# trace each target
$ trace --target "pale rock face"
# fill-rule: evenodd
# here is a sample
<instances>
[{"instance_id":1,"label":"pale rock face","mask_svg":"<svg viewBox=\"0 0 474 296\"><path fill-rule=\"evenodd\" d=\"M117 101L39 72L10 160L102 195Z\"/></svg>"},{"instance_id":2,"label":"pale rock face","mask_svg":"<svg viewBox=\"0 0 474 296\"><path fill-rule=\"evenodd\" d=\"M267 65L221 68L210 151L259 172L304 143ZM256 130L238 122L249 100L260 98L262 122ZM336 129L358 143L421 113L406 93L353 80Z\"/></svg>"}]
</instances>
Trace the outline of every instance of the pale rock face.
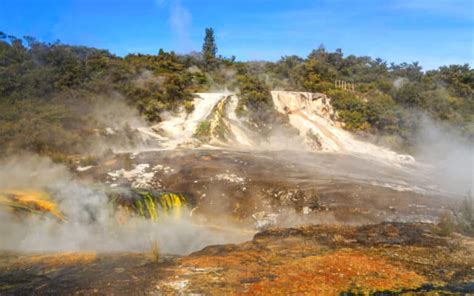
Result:
<instances>
[{"instance_id":1,"label":"pale rock face","mask_svg":"<svg viewBox=\"0 0 474 296\"><path fill-rule=\"evenodd\" d=\"M337 119L337 114L331 104L331 99L324 94L318 93L283 91L271 91L274 109L283 115L288 117L289 123L299 134L298 139L293 139L280 143L275 147L271 145L266 146L263 137L246 121L235 113L240 99L236 94L228 92L210 93L197 93L194 102L194 110L188 114L183 110L179 112L162 114L163 121L153 127L153 133L160 142L160 149L173 149L178 147L195 148L203 146L209 148L220 149L224 148L252 150L279 149L291 150L296 148L295 140L303 143L303 149L316 152L325 152L351 154L356 154L362 157L374 158L386 162L395 163L414 162L413 156L405 155L400 155L388 149L357 139L349 132L343 129L341 124ZM196 131L200 124L206 120L208 128L208 136L206 140L196 138Z\"/></svg>"},{"instance_id":2,"label":"pale rock face","mask_svg":"<svg viewBox=\"0 0 474 296\"><path fill-rule=\"evenodd\" d=\"M157 131L165 140L162 145L167 148L175 148L184 144L191 144L196 141L193 138L194 133L200 123L208 118L216 105L228 95L227 93L198 93L193 101L194 109L189 115L184 110L176 114L172 114L168 113L163 115L163 121L153 127L153 130Z\"/></svg>"},{"instance_id":3,"label":"pale rock face","mask_svg":"<svg viewBox=\"0 0 474 296\"><path fill-rule=\"evenodd\" d=\"M268 213L261 211L263 212L258 212L252 215L253 220L254 218L255 224L255 229L256 229L260 231L268 229L268 228L277 224L278 215L273 213Z\"/></svg>"},{"instance_id":4,"label":"pale rock face","mask_svg":"<svg viewBox=\"0 0 474 296\"><path fill-rule=\"evenodd\" d=\"M414 161L413 157L406 155L400 155L388 149L366 142L357 139L349 132L343 129L341 124L337 120L337 115L332 106L329 98L323 94L319 94L303 92L273 91L272 96L275 107L278 112L288 115L290 124L299 131L300 136L304 138L305 142L311 147L314 141L318 142L321 151L332 152L337 152L349 154L358 154L377 158L383 160L401 162L410 162Z\"/></svg>"},{"instance_id":5,"label":"pale rock face","mask_svg":"<svg viewBox=\"0 0 474 296\"><path fill-rule=\"evenodd\" d=\"M342 143L333 131L340 129L340 125L333 119L337 116L330 103L330 99L322 94L303 92L273 91L272 96L274 105L277 111L288 116L291 125L296 128L304 139L306 144L311 147L314 140L308 135L312 134L319 139L319 149L316 150L335 152L341 150Z\"/></svg>"}]
</instances>

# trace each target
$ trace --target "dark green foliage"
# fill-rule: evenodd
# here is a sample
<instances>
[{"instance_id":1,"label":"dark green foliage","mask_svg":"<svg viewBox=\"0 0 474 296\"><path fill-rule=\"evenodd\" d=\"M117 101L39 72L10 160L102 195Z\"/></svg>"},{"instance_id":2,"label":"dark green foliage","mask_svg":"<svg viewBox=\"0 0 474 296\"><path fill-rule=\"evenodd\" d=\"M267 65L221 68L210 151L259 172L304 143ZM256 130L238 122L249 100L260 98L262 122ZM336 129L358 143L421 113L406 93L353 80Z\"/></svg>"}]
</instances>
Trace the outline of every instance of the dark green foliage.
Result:
<instances>
[{"instance_id":1,"label":"dark green foliage","mask_svg":"<svg viewBox=\"0 0 474 296\"><path fill-rule=\"evenodd\" d=\"M342 90L333 90L328 92L328 94L332 99L332 103L334 107L339 111L339 116L342 121L346 124L346 128L353 130L364 130L370 128L367 120L370 116L370 110L367 103L363 101L356 97L354 93Z\"/></svg>"},{"instance_id":2,"label":"dark green foliage","mask_svg":"<svg viewBox=\"0 0 474 296\"><path fill-rule=\"evenodd\" d=\"M238 108L238 112L240 113L244 112L245 109L255 111L261 108L268 107L272 107L272 100L271 96L270 91L266 85L262 82L255 76L247 74L242 74L237 76L237 81L240 92L240 100Z\"/></svg>"},{"instance_id":3,"label":"dark green foliage","mask_svg":"<svg viewBox=\"0 0 474 296\"><path fill-rule=\"evenodd\" d=\"M202 52L205 62L210 66L211 65L215 62L217 53L217 46L215 42L214 32L213 28L206 28L205 31L205 35L203 47Z\"/></svg>"},{"instance_id":4,"label":"dark green foliage","mask_svg":"<svg viewBox=\"0 0 474 296\"><path fill-rule=\"evenodd\" d=\"M257 76L250 73L244 65L237 71L239 72L236 78L237 87L240 93L240 99L236 111L239 116L246 116L252 124L260 128L265 124L270 122L275 114L270 90L266 84L260 80Z\"/></svg>"},{"instance_id":5,"label":"dark green foliage","mask_svg":"<svg viewBox=\"0 0 474 296\"><path fill-rule=\"evenodd\" d=\"M253 74L247 65L242 64L238 66L238 74L236 77L236 87L240 94L240 99L236 111L238 116L245 117L252 126L256 128L258 132L265 136L270 134L275 126L282 129L288 123L286 117L276 111L273 105L273 101L269 87L260 77L255 74Z\"/></svg>"},{"instance_id":6,"label":"dark green foliage","mask_svg":"<svg viewBox=\"0 0 474 296\"><path fill-rule=\"evenodd\" d=\"M77 121L74 115L64 103L55 101L51 101L47 104L29 99L19 101L11 102L0 101L0 137L2 140L0 145L4 153L16 152L19 150L28 150L48 154L67 150L70 153L77 153L81 147L81 143L80 131L85 133L79 125L87 126L84 121Z\"/></svg>"},{"instance_id":7,"label":"dark green foliage","mask_svg":"<svg viewBox=\"0 0 474 296\"><path fill-rule=\"evenodd\" d=\"M0 38L0 138L0 149L7 154L23 149L53 156L57 154L72 154L83 152L92 139L98 136L94 130L101 127L91 114L95 103L101 100L109 100L108 104L113 105L117 92L124 96L131 107L136 107L149 121L159 121L161 111L177 108L192 99L192 92L203 88L207 79L202 74L189 72L177 55L160 50L159 55L129 55L124 58L119 58L106 51L77 46L70 46L57 43L49 44L39 42L30 37L20 39L2 34Z\"/></svg>"},{"instance_id":8,"label":"dark green foliage","mask_svg":"<svg viewBox=\"0 0 474 296\"><path fill-rule=\"evenodd\" d=\"M436 119L444 121L459 128L468 137L474 137L474 71L467 65L454 65L446 66L424 73L418 63L407 63L387 65L383 60L366 57L357 57L352 55L344 57L340 48L334 52L327 52L324 46L320 46L305 59L294 56L284 57L276 63L268 64L266 68L267 73L273 86L289 90L301 90L327 93L333 100L333 104L346 128L352 130L363 130L378 134L399 136L408 144L419 125L419 116L413 115L424 113ZM355 84L355 92L335 89L334 80L341 80Z\"/></svg>"}]
</instances>

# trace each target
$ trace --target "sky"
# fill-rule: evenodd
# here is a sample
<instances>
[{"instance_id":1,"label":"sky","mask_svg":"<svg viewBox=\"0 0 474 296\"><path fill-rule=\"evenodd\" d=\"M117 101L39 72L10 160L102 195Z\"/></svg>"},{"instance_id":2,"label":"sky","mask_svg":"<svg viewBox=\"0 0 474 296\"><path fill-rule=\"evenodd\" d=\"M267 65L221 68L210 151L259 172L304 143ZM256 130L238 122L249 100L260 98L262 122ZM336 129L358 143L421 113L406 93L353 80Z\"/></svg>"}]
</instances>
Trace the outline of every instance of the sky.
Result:
<instances>
[{"instance_id":1,"label":"sky","mask_svg":"<svg viewBox=\"0 0 474 296\"><path fill-rule=\"evenodd\" d=\"M389 62L418 62L427 70L450 64L474 64L474 0L280 0L63 0L0 0L0 31L19 37L27 35L48 43L59 40L63 43L101 48L121 56L131 53L142 53L155 54L161 48L182 53L201 50L205 27L214 27L219 54L229 57L233 55L239 60L267 60L274 61L285 55L297 55L305 57L322 43L330 52L340 47L346 56L351 54L378 57Z\"/></svg>"}]
</instances>

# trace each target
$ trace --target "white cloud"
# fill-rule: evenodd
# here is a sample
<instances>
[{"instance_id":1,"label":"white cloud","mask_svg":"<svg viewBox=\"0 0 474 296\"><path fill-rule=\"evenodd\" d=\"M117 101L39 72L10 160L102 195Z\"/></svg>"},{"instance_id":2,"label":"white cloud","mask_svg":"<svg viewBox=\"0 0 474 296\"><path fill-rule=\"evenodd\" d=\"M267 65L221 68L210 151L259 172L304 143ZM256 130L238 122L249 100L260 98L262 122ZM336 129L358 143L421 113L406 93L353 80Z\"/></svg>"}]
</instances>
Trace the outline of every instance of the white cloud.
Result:
<instances>
[{"instance_id":1,"label":"white cloud","mask_svg":"<svg viewBox=\"0 0 474 296\"><path fill-rule=\"evenodd\" d=\"M173 37L175 41L175 46L178 52L187 52L192 50L192 41L189 33L192 23L192 15L188 8L179 0L155 0L156 5L161 9L165 8L169 10L168 23L173 33Z\"/></svg>"}]
</instances>

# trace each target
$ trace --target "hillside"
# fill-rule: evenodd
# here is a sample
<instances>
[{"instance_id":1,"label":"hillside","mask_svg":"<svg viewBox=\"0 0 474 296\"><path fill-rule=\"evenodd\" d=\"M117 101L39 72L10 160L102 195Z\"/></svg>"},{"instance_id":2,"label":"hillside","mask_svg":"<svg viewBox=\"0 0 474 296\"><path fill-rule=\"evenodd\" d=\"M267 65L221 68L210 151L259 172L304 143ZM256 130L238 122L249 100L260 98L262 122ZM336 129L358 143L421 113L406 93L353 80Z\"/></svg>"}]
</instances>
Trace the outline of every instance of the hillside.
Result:
<instances>
[{"instance_id":1,"label":"hillside","mask_svg":"<svg viewBox=\"0 0 474 296\"><path fill-rule=\"evenodd\" d=\"M191 113L193 93L220 90L232 91L242 98L236 108L237 116L246 116L259 126L279 119L270 111L273 103L270 91L280 89L294 91L321 92L328 96L345 129L364 135L376 135L378 141L397 150L410 152L425 115L453 127L464 137L473 139L474 72L469 65L450 65L425 73L417 63L396 65L368 57L344 56L342 51L328 52L322 46L304 58L294 56L284 57L276 62L241 62L214 55L205 58L202 54L179 55L158 50L156 55L131 54L122 58L111 54L107 51L58 43L46 44L29 37L19 38L1 33L0 38L0 136L3 140L0 147L6 155L21 150L37 152L64 161L74 154L94 154L91 143L102 143L106 127L116 128L128 139L126 144L137 144L130 128L162 122L163 111L175 111L182 108ZM110 119L118 116L123 119L119 122ZM110 137L106 141L118 142Z\"/></svg>"}]
</instances>

